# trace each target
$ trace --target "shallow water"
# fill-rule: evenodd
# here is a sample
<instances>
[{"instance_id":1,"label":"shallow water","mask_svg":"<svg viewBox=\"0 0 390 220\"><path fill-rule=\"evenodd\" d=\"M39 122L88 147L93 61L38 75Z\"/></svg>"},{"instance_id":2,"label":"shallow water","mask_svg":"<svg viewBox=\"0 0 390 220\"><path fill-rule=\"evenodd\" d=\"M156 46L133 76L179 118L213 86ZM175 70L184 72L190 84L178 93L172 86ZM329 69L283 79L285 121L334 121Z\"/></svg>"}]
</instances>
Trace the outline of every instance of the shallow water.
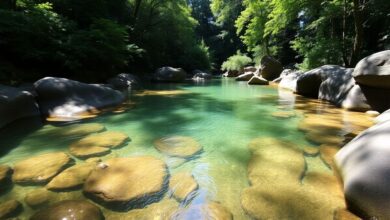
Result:
<instances>
[{"instance_id":1,"label":"shallow water","mask_svg":"<svg viewBox=\"0 0 390 220\"><path fill-rule=\"evenodd\" d=\"M247 169L251 154L248 148L248 144L252 139L262 137L269 137L292 142L300 149L310 146L319 147L305 139L305 133L296 129L306 113L323 115L331 107L318 104L306 105L304 101L287 91L280 91L270 86L251 86L226 79L202 83L193 83L174 85L154 85L146 91L131 95L131 99L135 106L122 112L112 113L106 113L94 119L89 119L79 123L102 123L108 131L118 131L126 133L131 139L126 146L114 150L108 155L102 157L103 160L108 158L150 155L164 160L167 164L171 174L181 171L188 171L193 175L199 186L192 200L180 206L176 219L203 219L202 214L192 212L192 207L212 201L217 201L229 210L233 215L235 219L250 219L241 206L241 191L249 186ZM50 133L50 124L40 128L34 124L40 124L33 120L24 120L8 127L2 131L0 142L1 152L0 164L12 165L19 161L29 157L47 152L61 151L68 152L68 147L71 143L80 138L75 136L65 137ZM152 143L158 138L178 135L191 137L200 143L203 148L203 152L193 159L186 161L165 155L155 149ZM14 197L23 203L25 194L40 186L25 186L15 185L11 190L1 195L0 202ZM319 157L305 157L307 171L329 173L333 173ZM101 207L107 219L133 219L129 213L134 211L122 212L117 212ZM84 198L81 190L57 193L56 200ZM281 111L294 112L294 116L287 118L273 117L272 113ZM27 218L35 211L24 204L24 210L20 217ZM344 114L348 117L349 113L336 110L328 114ZM168 200L169 193L165 196L164 201ZM157 219L149 216L143 219ZM58 127L65 124L53 124ZM78 163L82 161L75 159Z\"/></svg>"}]
</instances>

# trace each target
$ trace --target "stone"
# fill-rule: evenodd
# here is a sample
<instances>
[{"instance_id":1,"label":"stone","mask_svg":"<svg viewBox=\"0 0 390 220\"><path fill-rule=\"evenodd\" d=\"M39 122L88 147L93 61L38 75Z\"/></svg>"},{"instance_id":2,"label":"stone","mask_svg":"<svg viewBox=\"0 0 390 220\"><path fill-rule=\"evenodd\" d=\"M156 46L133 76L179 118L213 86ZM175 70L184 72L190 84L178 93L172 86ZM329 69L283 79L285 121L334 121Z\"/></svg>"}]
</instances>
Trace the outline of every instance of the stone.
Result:
<instances>
[{"instance_id":1,"label":"stone","mask_svg":"<svg viewBox=\"0 0 390 220\"><path fill-rule=\"evenodd\" d=\"M33 215L30 219L33 220L44 220L42 219L49 220L69 219L86 220L103 220L105 219L100 209L96 206L89 202L80 200L65 200L54 204L47 208L40 210Z\"/></svg>"},{"instance_id":2,"label":"stone","mask_svg":"<svg viewBox=\"0 0 390 220\"><path fill-rule=\"evenodd\" d=\"M1 128L14 121L21 118L32 117L36 117L40 116L40 112L37 104L32 94L26 91L20 90L20 89L3 85L0 85L0 128Z\"/></svg>"},{"instance_id":3,"label":"stone","mask_svg":"<svg viewBox=\"0 0 390 220\"><path fill-rule=\"evenodd\" d=\"M297 91L297 81L301 74L303 74L302 72L298 71L294 71L289 73L288 74L281 78L281 80L278 86L280 88L289 90L295 92ZM285 74L287 74L286 72ZM283 73L282 74L283 76Z\"/></svg>"},{"instance_id":4,"label":"stone","mask_svg":"<svg viewBox=\"0 0 390 220\"><path fill-rule=\"evenodd\" d=\"M362 219L352 213L346 209L341 208L337 210L336 210L334 218L334 220L360 220Z\"/></svg>"},{"instance_id":5,"label":"stone","mask_svg":"<svg viewBox=\"0 0 390 220\"><path fill-rule=\"evenodd\" d=\"M4 186L8 184L10 181L12 173L12 169L9 166L5 165L0 165L0 191L1 191L5 188Z\"/></svg>"},{"instance_id":6,"label":"stone","mask_svg":"<svg viewBox=\"0 0 390 220\"><path fill-rule=\"evenodd\" d=\"M111 212L106 214L106 219L109 220L149 220L153 219L160 220L172 220L175 214L179 209L179 205L175 199L165 199L157 203L154 203L142 209L134 209L127 212Z\"/></svg>"},{"instance_id":7,"label":"stone","mask_svg":"<svg viewBox=\"0 0 390 220\"><path fill-rule=\"evenodd\" d=\"M390 121L390 109L386 111L381 114L374 119L375 123L380 123L388 121Z\"/></svg>"},{"instance_id":8,"label":"stone","mask_svg":"<svg viewBox=\"0 0 390 220\"><path fill-rule=\"evenodd\" d=\"M49 136L55 138L67 138L72 137L72 138L85 136L89 134L104 131L105 129L104 125L97 123L87 123L85 124L75 124L71 125L61 126L46 125L36 132L31 135L34 136L43 136L47 137Z\"/></svg>"},{"instance_id":9,"label":"stone","mask_svg":"<svg viewBox=\"0 0 390 220\"><path fill-rule=\"evenodd\" d=\"M35 89L38 95L37 99L41 113L52 118L57 118L60 120L64 120L68 119L71 120L86 117L92 112L93 113L100 109L113 106L118 105L125 100L125 96L120 92L104 86L98 85L87 84L63 78L50 77L46 77L34 83Z\"/></svg>"},{"instance_id":10,"label":"stone","mask_svg":"<svg viewBox=\"0 0 390 220\"><path fill-rule=\"evenodd\" d=\"M361 89L359 85L354 85L350 90L347 95L341 103L341 107L348 110L355 111L361 111L363 112L368 110L372 108L371 107L367 102L367 100Z\"/></svg>"},{"instance_id":11,"label":"stone","mask_svg":"<svg viewBox=\"0 0 390 220\"><path fill-rule=\"evenodd\" d=\"M318 147L306 146L305 148L304 146L303 152L304 150L304 155L306 156L315 157L319 155L319 149Z\"/></svg>"},{"instance_id":12,"label":"stone","mask_svg":"<svg viewBox=\"0 0 390 220\"><path fill-rule=\"evenodd\" d=\"M328 144L340 146L343 142L346 139L343 137L338 135L332 134L328 134L321 132L313 131L309 131L305 136L306 139L311 142L317 144Z\"/></svg>"},{"instance_id":13,"label":"stone","mask_svg":"<svg viewBox=\"0 0 390 220\"><path fill-rule=\"evenodd\" d=\"M56 190L75 189L82 186L87 178L95 167L96 167L97 163L96 162L92 162L88 163L89 162L86 163L78 164L71 167L65 170L58 175L53 178L46 186L47 189L52 190Z\"/></svg>"},{"instance_id":14,"label":"stone","mask_svg":"<svg viewBox=\"0 0 390 220\"><path fill-rule=\"evenodd\" d=\"M193 71L193 75L192 79L195 80L209 80L213 78L214 77L210 74L200 70L195 70Z\"/></svg>"},{"instance_id":15,"label":"stone","mask_svg":"<svg viewBox=\"0 0 390 220\"><path fill-rule=\"evenodd\" d=\"M192 205L188 208L177 212L174 215L171 219L196 219L229 220L233 220L233 216L232 214L228 209L218 202L207 202L204 204L196 205Z\"/></svg>"},{"instance_id":16,"label":"stone","mask_svg":"<svg viewBox=\"0 0 390 220\"><path fill-rule=\"evenodd\" d=\"M389 145L390 135L390 120L377 124L364 131L341 149L335 156L336 164L344 183L344 190L345 196L349 209L365 219L373 218L380 219L390 219L390 211L389 207L390 201L390 192L388 189L390 182L389 174L390 160L390 150Z\"/></svg>"},{"instance_id":17,"label":"stone","mask_svg":"<svg viewBox=\"0 0 390 220\"><path fill-rule=\"evenodd\" d=\"M320 94L320 91L321 84L329 78L336 79L334 80L330 80L324 84L321 93L321 97L324 99L331 100L335 99L336 100L339 94L336 91L333 95L332 89L335 88L340 89L339 83L337 79L344 77L348 79L349 76L345 77L346 73L352 71L351 69L347 69L336 65L325 65L320 67L301 74L297 80L297 87L296 92L301 95L313 98L318 98ZM342 81L342 85L345 80ZM336 98L331 98L334 96Z\"/></svg>"},{"instance_id":18,"label":"stone","mask_svg":"<svg viewBox=\"0 0 390 220\"><path fill-rule=\"evenodd\" d=\"M369 110L365 112L367 115L375 117L380 115L380 113L376 111L370 110Z\"/></svg>"},{"instance_id":19,"label":"stone","mask_svg":"<svg viewBox=\"0 0 390 220\"><path fill-rule=\"evenodd\" d=\"M51 196L50 192L45 189L36 189L26 194L24 200L26 204L33 208L38 208L48 204L51 198Z\"/></svg>"},{"instance_id":20,"label":"stone","mask_svg":"<svg viewBox=\"0 0 390 220\"><path fill-rule=\"evenodd\" d=\"M23 209L22 205L19 201L15 200L7 200L9 201L2 202L0 205L0 219L7 219L18 216L22 211Z\"/></svg>"},{"instance_id":21,"label":"stone","mask_svg":"<svg viewBox=\"0 0 390 220\"><path fill-rule=\"evenodd\" d=\"M85 159L91 157L101 156L109 153L111 148L115 148L121 146L127 142L129 138L125 133L112 131L108 131L104 132L90 135L79 140L69 146L69 150L71 154L79 158Z\"/></svg>"},{"instance_id":22,"label":"stone","mask_svg":"<svg viewBox=\"0 0 390 220\"><path fill-rule=\"evenodd\" d=\"M243 72L245 73L252 72L256 72L257 70L258 69L254 66L246 66L248 67L244 67Z\"/></svg>"},{"instance_id":23,"label":"stone","mask_svg":"<svg viewBox=\"0 0 390 220\"><path fill-rule=\"evenodd\" d=\"M339 150L341 148L333 145L324 144L319 147L320 155L320 157L327 167L332 169L335 167L334 164L334 157Z\"/></svg>"},{"instance_id":24,"label":"stone","mask_svg":"<svg viewBox=\"0 0 390 220\"><path fill-rule=\"evenodd\" d=\"M15 183L24 184L41 184L46 183L52 179L56 175L68 166L72 160L67 154L60 152L53 152L30 157L29 158L16 163L14 167L14 171L12 179Z\"/></svg>"},{"instance_id":25,"label":"stone","mask_svg":"<svg viewBox=\"0 0 390 220\"><path fill-rule=\"evenodd\" d=\"M155 148L161 152L170 156L185 158L188 158L196 155L200 153L203 149L202 147L197 141L190 137L180 136L174 136L170 137L167 137L156 140L154 143Z\"/></svg>"},{"instance_id":26,"label":"stone","mask_svg":"<svg viewBox=\"0 0 390 220\"><path fill-rule=\"evenodd\" d=\"M283 70L283 67L281 63L275 59L269 56L264 56L261 60L261 76L268 81L271 81L279 77Z\"/></svg>"},{"instance_id":27,"label":"stone","mask_svg":"<svg viewBox=\"0 0 390 220\"><path fill-rule=\"evenodd\" d=\"M183 82L186 78L187 73L182 69L180 68L167 67L164 67L157 69L152 79L153 81L160 82L171 82L175 83L179 82Z\"/></svg>"},{"instance_id":28,"label":"stone","mask_svg":"<svg viewBox=\"0 0 390 220\"><path fill-rule=\"evenodd\" d=\"M354 70L353 76L356 81L360 86L364 94L367 99L368 104L375 110L381 112L385 111L390 108L390 96L387 94L390 94L390 50L386 50L371 55L359 61Z\"/></svg>"},{"instance_id":29,"label":"stone","mask_svg":"<svg viewBox=\"0 0 390 220\"><path fill-rule=\"evenodd\" d=\"M126 73L121 73L114 77L109 79L107 82L108 83L114 88L122 91L123 90L127 90L132 89L132 90L136 89L140 89L141 87L140 79L136 76L132 74Z\"/></svg>"},{"instance_id":30,"label":"stone","mask_svg":"<svg viewBox=\"0 0 390 220\"><path fill-rule=\"evenodd\" d=\"M248 85L269 85L269 82L265 79L260 76L255 76L257 75L253 76L248 82Z\"/></svg>"},{"instance_id":31,"label":"stone","mask_svg":"<svg viewBox=\"0 0 390 220\"><path fill-rule=\"evenodd\" d=\"M104 162L104 166L97 166L88 177L84 184L84 193L96 201L112 209L119 210L128 210L132 208L139 208L159 200L166 190L168 173L166 164L162 161L153 157L147 156L142 157L122 158L116 158L110 159Z\"/></svg>"},{"instance_id":32,"label":"stone","mask_svg":"<svg viewBox=\"0 0 390 220\"><path fill-rule=\"evenodd\" d=\"M254 73L252 72L247 72L245 73L244 73L238 76L238 78L237 76L235 80L238 81L249 81L254 75Z\"/></svg>"},{"instance_id":33,"label":"stone","mask_svg":"<svg viewBox=\"0 0 390 220\"><path fill-rule=\"evenodd\" d=\"M193 194L198 188L199 187L193 176L189 173L183 172L175 174L170 178L169 184L169 188L173 195L178 201L187 201L191 200L194 195Z\"/></svg>"}]
</instances>

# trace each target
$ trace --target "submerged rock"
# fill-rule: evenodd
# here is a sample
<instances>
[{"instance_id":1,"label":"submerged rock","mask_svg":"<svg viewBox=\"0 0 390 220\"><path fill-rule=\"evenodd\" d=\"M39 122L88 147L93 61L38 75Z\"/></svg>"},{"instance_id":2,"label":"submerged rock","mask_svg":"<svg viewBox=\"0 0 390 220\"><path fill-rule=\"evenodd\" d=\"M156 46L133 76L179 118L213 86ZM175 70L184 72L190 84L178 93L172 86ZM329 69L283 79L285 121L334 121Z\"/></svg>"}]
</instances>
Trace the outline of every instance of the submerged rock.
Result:
<instances>
[{"instance_id":1,"label":"submerged rock","mask_svg":"<svg viewBox=\"0 0 390 220\"><path fill-rule=\"evenodd\" d=\"M35 213L30 219L33 220L58 220L62 219L93 220L103 220L105 219L100 209L96 206L86 201L78 200L66 200L57 203L45 209L43 209Z\"/></svg>"},{"instance_id":2,"label":"submerged rock","mask_svg":"<svg viewBox=\"0 0 390 220\"><path fill-rule=\"evenodd\" d=\"M38 184L45 183L52 179L56 175L68 166L71 161L72 161L70 157L64 153L60 152L55 152L53 153L49 153L31 157L25 160L19 162L15 164L12 179L15 183L26 184Z\"/></svg>"},{"instance_id":3,"label":"submerged rock","mask_svg":"<svg viewBox=\"0 0 390 220\"><path fill-rule=\"evenodd\" d=\"M136 208L143 207L161 198L166 189L168 173L166 164L162 161L153 157L146 157L118 158L110 159L104 162L104 166L100 166L94 169L87 179L84 184L84 193L112 209L127 210L131 208Z\"/></svg>"},{"instance_id":4,"label":"submerged rock","mask_svg":"<svg viewBox=\"0 0 390 220\"><path fill-rule=\"evenodd\" d=\"M160 82L172 82L174 83L179 82L183 82L186 78L187 73L181 68L166 67L162 67L162 68L157 69L152 79L153 81Z\"/></svg>"},{"instance_id":5,"label":"submerged rock","mask_svg":"<svg viewBox=\"0 0 390 220\"><path fill-rule=\"evenodd\" d=\"M85 162L87 163L79 164L75 165L65 170L51 180L46 186L47 189L52 190L56 190L73 189L82 186L86 179L90 174L97 164L97 162Z\"/></svg>"},{"instance_id":6,"label":"submerged rock","mask_svg":"<svg viewBox=\"0 0 390 220\"><path fill-rule=\"evenodd\" d=\"M38 208L40 207L48 204L51 198L51 196L50 192L45 189L36 189L38 190L34 190L26 194L24 200L26 204L33 208Z\"/></svg>"},{"instance_id":7,"label":"submerged rock","mask_svg":"<svg viewBox=\"0 0 390 220\"><path fill-rule=\"evenodd\" d=\"M390 201L390 193L389 189L390 181L389 175L390 159L390 150L389 145L390 135L390 121L385 121L374 126L364 131L341 149L335 156L335 161L344 183L344 192L349 209L360 215L366 219L372 218L383 219L390 219L390 211L389 207Z\"/></svg>"},{"instance_id":8,"label":"submerged rock","mask_svg":"<svg viewBox=\"0 0 390 220\"><path fill-rule=\"evenodd\" d=\"M22 205L19 201L15 200L9 200L5 202L2 202L0 205L0 219L7 219L18 216L22 211L23 210L23 206Z\"/></svg>"},{"instance_id":9,"label":"submerged rock","mask_svg":"<svg viewBox=\"0 0 390 220\"><path fill-rule=\"evenodd\" d=\"M305 138L309 141L313 143L320 144L330 144L339 146L342 145L342 144L345 139L344 137L334 134L328 134L321 132L313 131L309 131L305 136Z\"/></svg>"},{"instance_id":10,"label":"submerged rock","mask_svg":"<svg viewBox=\"0 0 390 220\"><path fill-rule=\"evenodd\" d=\"M368 102L373 109L382 112L390 108L390 55L390 50L380 52L376 53L362 59L356 66L353 73L353 77L361 87L364 94Z\"/></svg>"},{"instance_id":11,"label":"submerged rock","mask_svg":"<svg viewBox=\"0 0 390 220\"><path fill-rule=\"evenodd\" d=\"M281 112L275 112L271 114L272 116L276 118L280 118L284 119L291 118L295 116L296 116L295 112L283 111L279 111Z\"/></svg>"},{"instance_id":12,"label":"submerged rock","mask_svg":"<svg viewBox=\"0 0 390 220\"><path fill-rule=\"evenodd\" d=\"M190 173L182 172L183 173L178 173L173 175L170 179L169 184L170 191L174 194L173 195L177 200L182 201L190 200L192 198L188 197L198 189L198 184Z\"/></svg>"},{"instance_id":13,"label":"submerged rock","mask_svg":"<svg viewBox=\"0 0 390 220\"><path fill-rule=\"evenodd\" d=\"M340 147L332 145L324 144L319 147L320 152L320 156L322 160L328 167L333 169L334 167L334 157L338 151L339 151Z\"/></svg>"},{"instance_id":14,"label":"submerged rock","mask_svg":"<svg viewBox=\"0 0 390 220\"><path fill-rule=\"evenodd\" d=\"M91 157L101 156L109 153L111 148L119 147L128 141L129 137L125 133L112 131L108 131L100 133L93 134L86 137L77 141L69 146L69 150L71 154L75 156L83 159Z\"/></svg>"},{"instance_id":15,"label":"submerged rock","mask_svg":"<svg viewBox=\"0 0 390 220\"><path fill-rule=\"evenodd\" d=\"M17 88L1 85L0 86L0 128L3 127L9 123L18 119L28 117L36 117L40 115L39 109L34 97L31 93L17 89Z\"/></svg>"},{"instance_id":16,"label":"submerged rock","mask_svg":"<svg viewBox=\"0 0 390 220\"><path fill-rule=\"evenodd\" d=\"M155 148L161 152L170 156L180 157L184 158L188 158L193 156L201 152L203 148L202 147L197 141L190 137L180 136L171 136L173 137L168 137L159 139L154 142L154 144Z\"/></svg>"}]
</instances>

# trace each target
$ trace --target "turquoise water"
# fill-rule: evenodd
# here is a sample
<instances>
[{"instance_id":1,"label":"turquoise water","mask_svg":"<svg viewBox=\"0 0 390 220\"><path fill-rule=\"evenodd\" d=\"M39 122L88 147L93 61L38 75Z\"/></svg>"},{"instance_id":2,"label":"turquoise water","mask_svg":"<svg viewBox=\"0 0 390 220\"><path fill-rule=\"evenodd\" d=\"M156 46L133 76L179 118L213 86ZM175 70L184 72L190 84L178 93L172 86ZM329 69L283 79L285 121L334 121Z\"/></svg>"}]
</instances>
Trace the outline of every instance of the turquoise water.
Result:
<instances>
[{"instance_id":1,"label":"turquoise water","mask_svg":"<svg viewBox=\"0 0 390 220\"><path fill-rule=\"evenodd\" d=\"M119 131L127 134L132 140L125 146L102 158L122 157L144 155L151 155L162 159L167 163L171 173L186 171L191 172L200 187L193 200L186 207L182 204L181 209L186 210L193 205L201 204L210 201L218 201L232 213L235 219L249 219L241 207L240 198L241 190L248 186L247 167L251 155L247 147L248 143L253 139L259 137L272 137L293 142L302 148L311 144L306 141L303 133L297 130L297 125L303 116L297 111L295 117L284 119L273 117L272 113L280 111L294 111L295 95L289 92L281 91L269 86L249 86L245 83L240 83L227 79L199 83L154 85L147 89L164 92L134 94L130 96L131 101L135 103L134 107L121 113L106 113L96 118L83 121L78 123L102 123L108 131ZM29 157L47 152L60 151L68 152L68 146L80 137L60 137L50 134L50 124L43 127L36 126L37 122L32 120L16 123L2 131L0 140L1 152L0 164L7 164L12 166L16 162ZM156 139L176 135L192 137L203 146L203 152L196 158L187 162L164 155L155 149L153 143ZM25 194L39 186L23 186L15 185L10 191L1 195L0 202L14 197L23 202ZM84 198L81 191L59 192L59 200L70 198ZM101 207L108 219L126 218L126 213L116 213ZM21 216L25 217L31 215L34 211L24 204L25 209ZM184 210L181 219L192 219L187 217ZM64 126L64 124L54 124L54 126ZM169 89L170 93L163 93ZM326 169L324 166L317 169Z\"/></svg>"}]
</instances>

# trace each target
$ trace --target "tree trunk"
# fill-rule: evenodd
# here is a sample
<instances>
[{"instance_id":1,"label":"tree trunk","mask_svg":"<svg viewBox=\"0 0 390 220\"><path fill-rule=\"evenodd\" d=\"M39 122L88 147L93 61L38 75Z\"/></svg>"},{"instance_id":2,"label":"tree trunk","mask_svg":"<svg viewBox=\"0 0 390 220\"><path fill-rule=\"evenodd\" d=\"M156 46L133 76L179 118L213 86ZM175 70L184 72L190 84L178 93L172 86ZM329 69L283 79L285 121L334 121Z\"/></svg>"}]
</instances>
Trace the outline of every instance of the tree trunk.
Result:
<instances>
[{"instance_id":1,"label":"tree trunk","mask_svg":"<svg viewBox=\"0 0 390 220\"><path fill-rule=\"evenodd\" d=\"M343 61L345 66L349 66L349 62L347 54L348 53L346 47L346 26L347 8L347 0L344 0L343 13L342 33L342 47Z\"/></svg>"},{"instance_id":2,"label":"tree trunk","mask_svg":"<svg viewBox=\"0 0 390 220\"><path fill-rule=\"evenodd\" d=\"M355 32L355 36L354 43L350 59L349 66L355 66L358 61L362 46L363 42L363 21L362 14L360 8L360 4L359 0L353 0L353 8L354 20Z\"/></svg>"}]
</instances>

